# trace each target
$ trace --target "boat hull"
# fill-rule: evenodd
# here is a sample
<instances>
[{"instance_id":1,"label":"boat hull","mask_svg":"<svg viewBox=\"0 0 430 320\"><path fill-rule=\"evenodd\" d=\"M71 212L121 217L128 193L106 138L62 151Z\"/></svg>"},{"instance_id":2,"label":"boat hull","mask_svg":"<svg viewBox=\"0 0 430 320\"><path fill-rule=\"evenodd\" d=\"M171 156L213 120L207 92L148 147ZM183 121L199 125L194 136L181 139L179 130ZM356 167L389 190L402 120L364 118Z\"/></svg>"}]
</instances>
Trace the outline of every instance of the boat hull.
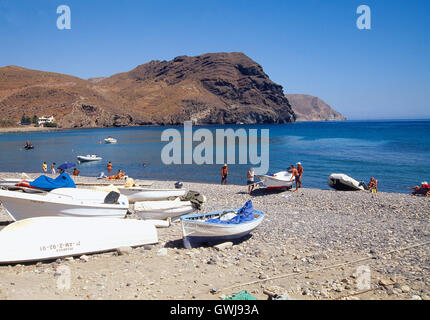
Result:
<instances>
[{"instance_id":1,"label":"boat hull","mask_svg":"<svg viewBox=\"0 0 430 320\"><path fill-rule=\"evenodd\" d=\"M157 232L153 223L140 220L124 219L120 220L114 219L96 219L49 217L40 217L19 221L11 224L0 231L0 263L12 263L32 261L39 261L61 257L108 251L124 246L139 246L158 242Z\"/></svg>"},{"instance_id":2,"label":"boat hull","mask_svg":"<svg viewBox=\"0 0 430 320\"><path fill-rule=\"evenodd\" d=\"M119 204L104 204L100 198L107 193L101 193L93 194L85 191L91 191L89 190L79 189L63 190L67 188L53 190L58 193L36 194L22 193L11 191L0 190L0 200L3 206L11 218L15 221L36 217L56 216L63 217L110 218L124 218L128 210L128 201L126 197L120 197ZM76 195L77 191L82 194L81 198ZM74 193L74 195L67 195L67 192ZM63 191L66 194L59 194Z\"/></svg>"},{"instance_id":3,"label":"boat hull","mask_svg":"<svg viewBox=\"0 0 430 320\"><path fill-rule=\"evenodd\" d=\"M121 193L127 196L130 203L134 203L140 201L152 201L165 200L171 197L179 197L184 196L187 192L187 190L181 189L153 189L134 187L129 188L121 187L117 189L119 189Z\"/></svg>"},{"instance_id":4,"label":"boat hull","mask_svg":"<svg viewBox=\"0 0 430 320\"><path fill-rule=\"evenodd\" d=\"M344 174L331 174L328 179L328 185L336 190L343 191L357 191L364 190L364 187L360 185L360 183L354 179Z\"/></svg>"},{"instance_id":5,"label":"boat hull","mask_svg":"<svg viewBox=\"0 0 430 320\"><path fill-rule=\"evenodd\" d=\"M272 176L264 175L263 174L262 179L264 186L268 189L287 189L291 188L295 179L292 176L292 175L286 172L279 172Z\"/></svg>"},{"instance_id":6,"label":"boat hull","mask_svg":"<svg viewBox=\"0 0 430 320\"><path fill-rule=\"evenodd\" d=\"M168 218L175 218L183 215L188 214L194 211L194 209L190 201L181 201L176 200L172 201L151 201L135 202L134 209L136 214L143 219L151 219L164 220Z\"/></svg>"},{"instance_id":7,"label":"boat hull","mask_svg":"<svg viewBox=\"0 0 430 320\"><path fill-rule=\"evenodd\" d=\"M184 247L188 248L192 248L193 246L207 242L212 243L223 242L230 240L239 239L247 235L260 225L264 218L264 213L259 211L254 210L254 215L255 219L247 222L236 224L226 224L206 223L208 222L193 219L204 216L209 217L215 217L221 212L217 212L205 214L192 214L181 217L181 221L183 234Z\"/></svg>"}]
</instances>

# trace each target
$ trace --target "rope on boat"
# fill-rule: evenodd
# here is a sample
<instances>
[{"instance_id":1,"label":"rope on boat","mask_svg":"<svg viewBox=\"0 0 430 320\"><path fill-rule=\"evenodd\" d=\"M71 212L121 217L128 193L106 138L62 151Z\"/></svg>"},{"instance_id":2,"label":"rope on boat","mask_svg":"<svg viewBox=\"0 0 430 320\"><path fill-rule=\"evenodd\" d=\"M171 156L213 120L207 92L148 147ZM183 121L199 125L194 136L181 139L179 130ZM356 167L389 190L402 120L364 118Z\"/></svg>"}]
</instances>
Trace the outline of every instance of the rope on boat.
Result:
<instances>
[{"instance_id":1,"label":"rope on boat","mask_svg":"<svg viewBox=\"0 0 430 320\"><path fill-rule=\"evenodd\" d=\"M288 277L297 275L316 272L348 265L373 259L373 255L372 257L368 257L359 259L353 261L341 263L320 268L312 270L306 270L306 271L290 273L272 277L265 279L257 280L241 284L231 286L220 289L219 291L227 290L235 288L264 282ZM386 255L407 250L410 249L430 244L430 241L419 244L417 244L402 248L388 251L377 255L379 256ZM375 288L372 289L367 290L354 294L350 295L354 295L363 293L377 289Z\"/></svg>"}]
</instances>

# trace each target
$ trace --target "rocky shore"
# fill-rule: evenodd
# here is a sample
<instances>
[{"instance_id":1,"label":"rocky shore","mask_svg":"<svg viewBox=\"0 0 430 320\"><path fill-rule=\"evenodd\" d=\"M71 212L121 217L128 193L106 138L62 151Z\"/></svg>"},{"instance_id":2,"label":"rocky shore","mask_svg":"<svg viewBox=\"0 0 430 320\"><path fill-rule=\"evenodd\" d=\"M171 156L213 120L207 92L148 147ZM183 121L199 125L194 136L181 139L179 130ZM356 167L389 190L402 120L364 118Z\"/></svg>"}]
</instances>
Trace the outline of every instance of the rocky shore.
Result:
<instances>
[{"instance_id":1,"label":"rocky shore","mask_svg":"<svg viewBox=\"0 0 430 320\"><path fill-rule=\"evenodd\" d=\"M158 229L159 243L155 245L104 253L37 263L0 266L0 299L218 299L244 289L259 299L267 299L264 289L294 299L430 299L430 199L403 194L356 192L340 192L328 190L301 189L297 192L269 192L258 188L253 195L247 195L246 186L193 183L184 183L184 188L198 191L208 197L202 211L240 207L251 198L255 208L265 212L265 220L250 236L225 248L203 247L188 250L183 247L180 222L174 222L170 228ZM65 269L70 275L70 289L63 289L58 285L64 278ZM2 208L0 214L0 229L12 222ZM153 181L153 187L172 188L173 182ZM93 178L79 178L90 182ZM127 218L137 218L133 214Z\"/></svg>"}]
</instances>

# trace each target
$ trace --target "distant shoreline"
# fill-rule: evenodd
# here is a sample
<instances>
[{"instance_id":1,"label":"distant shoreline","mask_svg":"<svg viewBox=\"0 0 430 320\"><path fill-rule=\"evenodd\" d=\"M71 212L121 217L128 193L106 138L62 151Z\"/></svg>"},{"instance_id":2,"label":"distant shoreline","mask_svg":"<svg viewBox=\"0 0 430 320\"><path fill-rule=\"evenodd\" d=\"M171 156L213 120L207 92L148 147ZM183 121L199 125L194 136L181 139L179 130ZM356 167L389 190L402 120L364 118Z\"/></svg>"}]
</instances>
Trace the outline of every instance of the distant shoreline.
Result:
<instances>
[{"instance_id":1,"label":"distant shoreline","mask_svg":"<svg viewBox=\"0 0 430 320\"><path fill-rule=\"evenodd\" d=\"M45 132L56 131L65 130L62 128L58 128L36 127L3 127L5 128L0 128L0 134L5 133L16 133L35 132Z\"/></svg>"}]
</instances>

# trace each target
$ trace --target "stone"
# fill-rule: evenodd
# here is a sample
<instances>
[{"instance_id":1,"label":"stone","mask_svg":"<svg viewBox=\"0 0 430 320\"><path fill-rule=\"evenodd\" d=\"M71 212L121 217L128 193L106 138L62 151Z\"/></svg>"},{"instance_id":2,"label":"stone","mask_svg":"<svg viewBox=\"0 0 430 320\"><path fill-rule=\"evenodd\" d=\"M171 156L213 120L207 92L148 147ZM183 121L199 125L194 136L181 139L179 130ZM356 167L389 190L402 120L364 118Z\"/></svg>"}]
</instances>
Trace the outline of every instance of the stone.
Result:
<instances>
[{"instance_id":1,"label":"stone","mask_svg":"<svg viewBox=\"0 0 430 320\"><path fill-rule=\"evenodd\" d=\"M378 284L385 287L389 286L394 285L394 281L390 280L392 279L384 278L383 278L378 280Z\"/></svg>"},{"instance_id":2,"label":"stone","mask_svg":"<svg viewBox=\"0 0 430 320\"><path fill-rule=\"evenodd\" d=\"M89 256L85 255L81 255L83 256L80 256L80 260L86 262L90 261L89 260Z\"/></svg>"},{"instance_id":3,"label":"stone","mask_svg":"<svg viewBox=\"0 0 430 320\"><path fill-rule=\"evenodd\" d=\"M158 256L167 256L168 252L167 248L162 248L158 250L157 253Z\"/></svg>"},{"instance_id":4,"label":"stone","mask_svg":"<svg viewBox=\"0 0 430 320\"><path fill-rule=\"evenodd\" d=\"M400 287L400 290L404 293L409 293L410 291L410 287L406 285L404 285Z\"/></svg>"},{"instance_id":5,"label":"stone","mask_svg":"<svg viewBox=\"0 0 430 320\"><path fill-rule=\"evenodd\" d=\"M223 251L224 250L232 247L233 245L233 243L231 242L225 242L214 246L215 249L219 251Z\"/></svg>"}]
</instances>

